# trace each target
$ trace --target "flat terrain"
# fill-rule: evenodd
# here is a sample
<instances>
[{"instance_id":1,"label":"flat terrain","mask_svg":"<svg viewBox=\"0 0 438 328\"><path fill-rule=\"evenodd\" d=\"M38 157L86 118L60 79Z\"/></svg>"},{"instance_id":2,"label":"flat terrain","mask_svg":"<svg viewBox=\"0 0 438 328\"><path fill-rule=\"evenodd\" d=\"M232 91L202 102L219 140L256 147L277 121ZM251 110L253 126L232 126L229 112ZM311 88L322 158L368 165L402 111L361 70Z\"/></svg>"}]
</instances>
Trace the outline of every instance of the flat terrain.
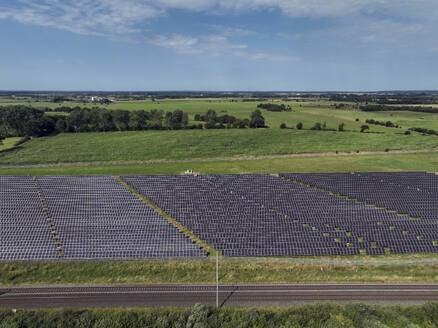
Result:
<instances>
[{"instance_id":1,"label":"flat terrain","mask_svg":"<svg viewBox=\"0 0 438 328\"><path fill-rule=\"evenodd\" d=\"M0 307L12 308L89 307L135 307L192 306L198 303L216 305L216 285L196 285L192 286L182 285L124 285L122 286L86 286L64 287L14 288L0 288ZM438 285L412 284L407 285L403 284L391 285L372 284L350 285L346 284L334 285L319 285L223 285L219 286L218 302L220 306L288 306L306 303L323 302L363 302L377 304L421 304L431 301L438 301Z\"/></svg>"},{"instance_id":2,"label":"flat terrain","mask_svg":"<svg viewBox=\"0 0 438 328\"><path fill-rule=\"evenodd\" d=\"M347 172L360 171L364 172L421 171L438 172L438 152L426 152L424 153L417 153L397 154L387 153L376 155L353 154L349 155L332 154L323 156L316 154L309 156L290 157L284 156L269 158L257 158L243 157L236 159L213 159L161 162L150 163L146 162L133 163L129 162L101 162L79 163L67 163L55 165L42 164L32 165L12 165L0 166L0 175L124 175L147 174L181 174L188 168L193 168L197 173L210 174L268 173L277 174L281 172Z\"/></svg>"},{"instance_id":3,"label":"flat terrain","mask_svg":"<svg viewBox=\"0 0 438 328\"><path fill-rule=\"evenodd\" d=\"M27 174L18 167L3 167L38 164L42 167L30 169L32 174L144 174L165 173L179 174L189 166L202 173L251 173L364 171L422 170L437 171L437 154L391 154L391 151L433 149L438 147L438 137L431 135L426 136L413 132L411 136L403 135L407 128L414 126L438 130L438 114L410 112L361 112L356 104L344 102L344 109L335 109L341 102L317 101L274 101L278 104L283 103L292 107L293 112L274 112L261 110L270 129L157 131L145 131L67 134L34 139L13 150L0 153L0 174ZM93 104L69 103L62 104L38 102L21 103L36 107L83 106L101 106L110 109L145 110L158 109L170 111L180 108L188 113L192 124L195 114L205 114L208 109L215 109L219 115L228 114L247 119L260 102L256 101L246 102L234 99L188 99L169 100L117 102L106 106ZM359 133L360 128L368 118L385 122L389 120L404 127L399 129L370 125L370 133ZM317 121L329 129L337 129L339 124L345 123L345 132L309 130ZM314 157L298 158L274 157L293 154L314 154ZM45 165L56 163L74 163L74 167L53 168ZM388 150L389 154L372 154L356 157L357 152L383 152ZM354 154L340 158L334 156L336 152ZM299 122L304 123L304 130L298 130L294 127ZM279 129L280 123L285 123L290 129ZM4 148L13 141L7 138ZM1 104L9 103L4 98Z\"/></svg>"},{"instance_id":4,"label":"flat terrain","mask_svg":"<svg viewBox=\"0 0 438 328\"><path fill-rule=\"evenodd\" d=\"M230 130L202 130L156 131L109 132L65 134L60 134L56 136L36 138L22 145L18 149L5 153L0 153L0 164L25 164L71 162L114 161L153 160L164 159L171 160L217 158L222 157L271 155L305 153L346 152L369 151L428 149L438 147L438 136L423 136L419 134L407 136L400 134L367 134L356 132L306 131L271 129L232 129Z\"/></svg>"},{"instance_id":5,"label":"flat terrain","mask_svg":"<svg viewBox=\"0 0 438 328\"><path fill-rule=\"evenodd\" d=\"M220 260L220 280L221 284L301 283L437 283L438 257L434 254L411 254L406 255L333 257L315 258L241 259L230 259L224 258ZM35 262L0 262L0 286L51 285L106 284L212 284L216 281L215 272L216 266L215 261L208 260L164 261L73 261L47 262L43 261Z\"/></svg>"}]
</instances>

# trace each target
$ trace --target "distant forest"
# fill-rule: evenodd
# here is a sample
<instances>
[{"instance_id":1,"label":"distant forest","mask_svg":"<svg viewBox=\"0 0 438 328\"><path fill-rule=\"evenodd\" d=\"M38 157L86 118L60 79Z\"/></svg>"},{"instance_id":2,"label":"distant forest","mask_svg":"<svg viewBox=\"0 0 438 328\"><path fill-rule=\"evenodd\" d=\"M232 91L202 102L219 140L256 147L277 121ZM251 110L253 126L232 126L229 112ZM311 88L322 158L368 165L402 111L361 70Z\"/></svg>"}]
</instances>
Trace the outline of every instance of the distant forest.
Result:
<instances>
[{"instance_id":1,"label":"distant forest","mask_svg":"<svg viewBox=\"0 0 438 328\"><path fill-rule=\"evenodd\" d=\"M376 105L363 105L365 106L360 106L360 110L367 112L386 111L410 111L417 112L434 113L438 113L438 107L414 106L398 106Z\"/></svg>"}]
</instances>

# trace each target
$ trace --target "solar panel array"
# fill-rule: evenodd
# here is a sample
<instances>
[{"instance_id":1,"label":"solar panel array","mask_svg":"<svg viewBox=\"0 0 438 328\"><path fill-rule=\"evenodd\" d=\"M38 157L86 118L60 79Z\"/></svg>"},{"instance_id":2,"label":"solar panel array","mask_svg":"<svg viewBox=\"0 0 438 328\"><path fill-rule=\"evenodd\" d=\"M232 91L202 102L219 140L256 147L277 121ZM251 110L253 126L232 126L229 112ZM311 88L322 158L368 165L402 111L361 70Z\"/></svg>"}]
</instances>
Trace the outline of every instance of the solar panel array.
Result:
<instances>
[{"instance_id":1,"label":"solar panel array","mask_svg":"<svg viewBox=\"0 0 438 328\"><path fill-rule=\"evenodd\" d=\"M124 181L216 249L221 250L224 256L277 256L370 254L432 252L438 252L438 175L421 172L401 172L397 173L335 173L331 174L225 175L178 176L174 175L121 177ZM131 258L166 257L192 257L207 256L206 252L111 176L0 177L0 260Z\"/></svg>"},{"instance_id":2,"label":"solar panel array","mask_svg":"<svg viewBox=\"0 0 438 328\"><path fill-rule=\"evenodd\" d=\"M37 188L34 181L31 177L6 177L0 176L0 259L5 260L24 259L28 260L33 259L53 259L59 257L53 237L47 221L47 216L43 209L42 202Z\"/></svg>"},{"instance_id":3,"label":"solar panel array","mask_svg":"<svg viewBox=\"0 0 438 328\"><path fill-rule=\"evenodd\" d=\"M362 253L373 254L421 252L436 252L438 248L434 241L438 239L438 234L432 214L429 226L422 220L414 220L408 216L401 216L394 212L341 197L335 194L309 187L289 179L299 176L292 174L284 174L279 177L268 175L226 175L186 176L127 176L122 179L173 217L216 248L222 251L224 256L284 256L307 255L358 254ZM423 211L432 213L434 204L424 202ZM423 187L431 193L437 183L432 182ZM409 196L404 201L409 208ZM324 175L319 175L320 180L324 182ZM417 187L422 185L424 181L419 181Z\"/></svg>"},{"instance_id":4,"label":"solar panel array","mask_svg":"<svg viewBox=\"0 0 438 328\"><path fill-rule=\"evenodd\" d=\"M379 226L383 228L386 233L388 229L393 233L403 234L405 243L397 242L392 238L384 242L391 252L397 253L414 252L437 252L438 230L438 175L424 172L408 172L378 173L353 173L303 174L281 174L282 177L310 186L335 193L334 197L344 196L378 208L384 208L388 213L395 212L404 216L397 215L398 221L388 221L383 219L378 221ZM357 229L361 228L360 224Z\"/></svg>"},{"instance_id":5,"label":"solar panel array","mask_svg":"<svg viewBox=\"0 0 438 328\"><path fill-rule=\"evenodd\" d=\"M21 177L0 177L0 218L1 240L0 259L7 260L40 259L53 259L62 257L69 259L173 257L183 257L206 256L206 252L133 194L110 176L96 176L92 177Z\"/></svg>"}]
</instances>

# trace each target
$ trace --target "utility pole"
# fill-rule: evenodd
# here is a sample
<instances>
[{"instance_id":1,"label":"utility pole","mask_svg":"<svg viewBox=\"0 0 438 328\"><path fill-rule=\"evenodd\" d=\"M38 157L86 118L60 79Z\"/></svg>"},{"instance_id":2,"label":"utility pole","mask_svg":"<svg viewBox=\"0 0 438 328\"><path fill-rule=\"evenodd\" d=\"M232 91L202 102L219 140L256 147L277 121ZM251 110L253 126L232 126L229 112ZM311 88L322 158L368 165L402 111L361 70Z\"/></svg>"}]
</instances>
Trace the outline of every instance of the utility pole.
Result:
<instances>
[{"instance_id":1,"label":"utility pole","mask_svg":"<svg viewBox=\"0 0 438 328\"><path fill-rule=\"evenodd\" d=\"M219 265L218 258L218 254L216 251L216 306L218 309L219 305Z\"/></svg>"}]
</instances>

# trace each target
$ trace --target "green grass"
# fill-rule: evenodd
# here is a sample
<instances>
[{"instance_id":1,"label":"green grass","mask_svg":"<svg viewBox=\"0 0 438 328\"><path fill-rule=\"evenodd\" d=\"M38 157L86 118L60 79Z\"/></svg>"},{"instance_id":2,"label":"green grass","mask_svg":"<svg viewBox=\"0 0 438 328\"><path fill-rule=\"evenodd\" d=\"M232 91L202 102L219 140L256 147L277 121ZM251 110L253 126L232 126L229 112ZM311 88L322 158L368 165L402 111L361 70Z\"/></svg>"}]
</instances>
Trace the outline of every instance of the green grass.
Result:
<instances>
[{"instance_id":1,"label":"green grass","mask_svg":"<svg viewBox=\"0 0 438 328\"><path fill-rule=\"evenodd\" d=\"M294 111L278 113L261 110L268 125L274 128L279 127L284 122L290 127L295 127L298 122L302 122L306 128L312 127L315 122L326 123L328 128L337 129L340 123L344 123L346 130L359 131L361 125L365 123L365 119L373 119L381 121L391 121L403 127L403 131L412 126L438 130L438 114L420 113L403 111L397 112L363 112L357 109L334 109L333 105L342 102L318 101L308 101L302 102L290 101L286 102L277 101L274 103L284 103L291 106ZM208 109L216 110L219 115L228 114L241 118L249 117L251 112L256 109L259 102L251 102L233 101L236 99L189 99L165 99L153 102L151 100L145 101L123 101L104 106L96 104L72 103L59 104L48 102L21 102L21 104L30 105L34 107L45 107L56 108L62 106L70 106L91 107L100 106L109 109L144 110L158 109L166 111L172 111L176 109L181 109L189 114L192 121L195 114L205 114ZM380 126L370 125L371 131L391 133L396 133L402 130L384 128ZM20 102L0 102L0 105L15 104L20 104ZM360 121L356 122L357 117Z\"/></svg>"},{"instance_id":2,"label":"green grass","mask_svg":"<svg viewBox=\"0 0 438 328\"><path fill-rule=\"evenodd\" d=\"M192 130L170 131L144 131L120 132L64 134L49 137L35 138L12 151L0 154L0 164L21 164L106 161L156 160L163 159L171 160L217 158L239 156L250 156L307 153L373 151L408 149L423 149L434 148L438 146L438 138L434 136L382 134L368 134L348 132L306 131L271 129L234 129L230 130Z\"/></svg>"},{"instance_id":3,"label":"green grass","mask_svg":"<svg viewBox=\"0 0 438 328\"><path fill-rule=\"evenodd\" d=\"M22 138L18 137L12 137L10 138L5 138L0 144L0 151L8 150L9 149L14 147L15 143L19 141Z\"/></svg>"},{"instance_id":4,"label":"green grass","mask_svg":"<svg viewBox=\"0 0 438 328\"><path fill-rule=\"evenodd\" d=\"M4 169L0 168L0 175L107 175L152 174L181 174L188 168L192 168L197 172L204 174L223 174L256 173L303 172L322 172L383 171L423 171L438 172L438 153L396 154L389 154L382 155L327 156L327 157L318 156L295 158L284 158L253 160L219 161L188 163L176 163L112 165L54 167L10 168Z\"/></svg>"},{"instance_id":5,"label":"green grass","mask_svg":"<svg viewBox=\"0 0 438 328\"><path fill-rule=\"evenodd\" d=\"M150 262L122 261L118 262L110 261L91 261L79 262L32 262L0 263L0 286L15 285L82 284L142 284L185 283L189 284L202 283L215 283L215 261L171 262L164 261ZM308 264L288 262L278 262L258 260L254 261L220 261L220 280L222 284L241 283L355 283L366 282L370 283L409 282L438 282L437 270L438 264L424 264L416 265L412 264L400 265L376 264L372 265L338 264Z\"/></svg>"},{"instance_id":6,"label":"green grass","mask_svg":"<svg viewBox=\"0 0 438 328\"><path fill-rule=\"evenodd\" d=\"M166 328L170 327L217 328L262 328L318 328L340 327L349 328L436 328L438 324L438 319L436 314L438 310L438 303L429 303L413 306L387 306L356 303L341 305L332 303L316 304L309 304L298 306L289 306L285 304L275 307L233 307L228 305L226 297L224 306L216 307L212 305L197 304L192 307L136 308L99 309L93 308L71 309L38 309L0 310L0 323L2 327L40 328L45 327L81 327L94 328L109 327L113 328L130 327L147 327Z\"/></svg>"}]
</instances>

